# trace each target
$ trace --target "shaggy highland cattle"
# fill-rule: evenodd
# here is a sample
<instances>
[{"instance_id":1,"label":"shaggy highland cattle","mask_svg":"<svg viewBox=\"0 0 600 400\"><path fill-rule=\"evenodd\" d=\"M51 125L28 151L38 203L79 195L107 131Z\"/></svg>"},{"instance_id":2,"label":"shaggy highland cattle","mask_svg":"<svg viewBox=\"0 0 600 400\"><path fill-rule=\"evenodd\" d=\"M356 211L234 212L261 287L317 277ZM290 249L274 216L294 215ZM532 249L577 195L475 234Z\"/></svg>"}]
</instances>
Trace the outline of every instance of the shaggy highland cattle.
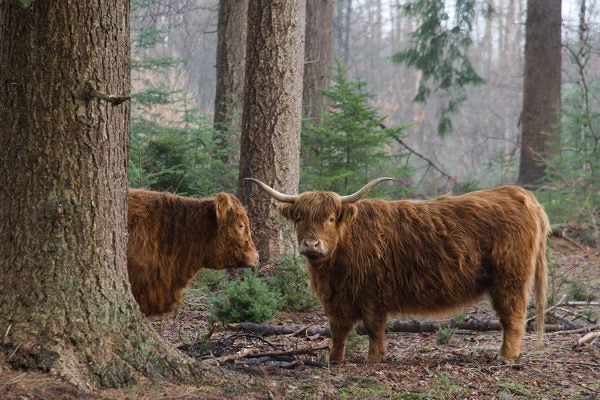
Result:
<instances>
[{"instance_id":1,"label":"shaggy highland cattle","mask_svg":"<svg viewBox=\"0 0 600 400\"><path fill-rule=\"evenodd\" d=\"M280 214L295 224L300 251L307 259L310 282L328 316L332 340L329 358L333 362L343 362L345 340L356 322L362 320L369 336L368 362L383 361L385 327L388 314L440 315L474 303L487 294L503 326L503 340L500 353L507 361L518 357L525 330L528 293L532 283L535 289L538 335L543 332L546 297L546 243L549 227L548 217L533 195L520 187L508 186L474 192L458 196L446 196L424 201L408 201L360 200L374 185L389 178L380 178L372 181L350 196L341 196L334 192L316 191L293 195L284 194L253 178L248 178L262 187L272 197L282 203L279 207Z\"/></svg>"},{"instance_id":2,"label":"shaggy highland cattle","mask_svg":"<svg viewBox=\"0 0 600 400\"><path fill-rule=\"evenodd\" d=\"M142 312L147 315L157 315L170 313L177 305L181 303L184 289L202 267L216 269L239 267L252 267L258 263L258 255L251 237L249 222L246 211L237 198L231 194L220 193L213 197L196 199L140 189L130 189L128 193L128 238L127 255L129 279L133 294L139 305Z\"/></svg>"}]
</instances>

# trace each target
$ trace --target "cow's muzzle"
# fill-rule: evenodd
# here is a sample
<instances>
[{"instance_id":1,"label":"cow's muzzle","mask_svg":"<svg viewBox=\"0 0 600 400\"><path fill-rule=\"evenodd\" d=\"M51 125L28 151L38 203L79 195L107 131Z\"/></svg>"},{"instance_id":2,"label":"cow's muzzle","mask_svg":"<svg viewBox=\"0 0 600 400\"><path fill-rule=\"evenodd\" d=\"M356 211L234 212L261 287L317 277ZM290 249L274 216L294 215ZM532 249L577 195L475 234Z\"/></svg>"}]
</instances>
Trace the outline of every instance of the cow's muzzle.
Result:
<instances>
[{"instance_id":1,"label":"cow's muzzle","mask_svg":"<svg viewBox=\"0 0 600 400\"><path fill-rule=\"evenodd\" d=\"M251 251L253 252L248 252L244 254L244 266L247 267L254 267L258 264L259 260L259 256L257 251Z\"/></svg>"},{"instance_id":2,"label":"cow's muzzle","mask_svg":"<svg viewBox=\"0 0 600 400\"><path fill-rule=\"evenodd\" d=\"M303 255L312 260L318 259L326 255L326 250L325 246L321 240L315 239L303 239L300 243L299 248L299 252Z\"/></svg>"}]
</instances>

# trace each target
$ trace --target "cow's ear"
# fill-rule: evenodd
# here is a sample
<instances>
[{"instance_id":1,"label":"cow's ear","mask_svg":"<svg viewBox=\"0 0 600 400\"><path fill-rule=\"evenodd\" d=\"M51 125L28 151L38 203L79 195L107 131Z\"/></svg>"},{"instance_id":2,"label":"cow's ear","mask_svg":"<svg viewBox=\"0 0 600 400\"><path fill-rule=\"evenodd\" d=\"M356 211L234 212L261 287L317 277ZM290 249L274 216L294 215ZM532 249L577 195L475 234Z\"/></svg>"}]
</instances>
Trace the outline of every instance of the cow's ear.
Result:
<instances>
[{"instance_id":1,"label":"cow's ear","mask_svg":"<svg viewBox=\"0 0 600 400\"><path fill-rule=\"evenodd\" d=\"M285 204L281 204L278 206L278 210L280 213L285 219L293 221L295 219L294 218L292 214L293 205L291 204L287 204L283 203Z\"/></svg>"},{"instance_id":2,"label":"cow's ear","mask_svg":"<svg viewBox=\"0 0 600 400\"><path fill-rule=\"evenodd\" d=\"M221 192L217 194L216 199L216 211L217 221L220 221L224 219L227 213L233 206L233 202L230 196L226 193Z\"/></svg>"},{"instance_id":3,"label":"cow's ear","mask_svg":"<svg viewBox=\"0 0 600 400\"><path fill-rule=\"evenodd\" d=\"M349 204L351 205L347 205L343 206L342 213L341 211L340 221L346 223L350 223L354 218L357 212L357 207L353 204Z\"/></svg>"}]
</instances>

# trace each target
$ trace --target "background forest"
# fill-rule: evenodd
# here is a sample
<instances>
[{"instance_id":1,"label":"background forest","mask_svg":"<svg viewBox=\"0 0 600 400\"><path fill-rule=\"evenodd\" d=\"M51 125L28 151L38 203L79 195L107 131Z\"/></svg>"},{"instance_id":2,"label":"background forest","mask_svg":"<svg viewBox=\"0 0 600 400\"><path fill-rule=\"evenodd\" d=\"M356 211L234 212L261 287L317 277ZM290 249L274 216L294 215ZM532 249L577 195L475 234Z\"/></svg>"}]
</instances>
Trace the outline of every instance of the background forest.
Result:
<instances>
[{"instance_id":1,"label":"background forest","mask_svg":"<svg viewBox=\"0 0 600 400\"><path fill-rule=\"evenodd\" d=\"M416 2L412 10L396 0L353 1L339 0L332 6L331 57L323 94L327 107L317 111L319 118L311 118L305 108L302 138L300 190L319 188L343 192L354 189L370 178L383 174L402 179L401 188L386 189L388 197L427 196L452 191L457 192L518 181L521 114L523 107L523 85L526 1L498 0L483 2L436 3L444 26L459 28L463 36L452 39L471 65L464 81L444 86L402 59L401 53L419 44L416 34L425 2ZM217 74L217 34L219 27L219 1L160 0L132 2L132 84L134 93L129 166L130 185L199 196L221 190L236 192L238 175L241 96L233 99L224 122L214 115ZM562 7L562 102L560 135L561 151L542 162L547 166L543 185L547 190L541 195L554 223L594 221L598 211L599 72L598 31L600 20L597 2L565 1ZM353 144L341 132L353 132ZM444 130L443 119L452 126ZM429 83L427 96L421 91ZM305 65L313 63L306 54ZM414 101L418 95L425 101Z\"/></svg>"}]
</instances>

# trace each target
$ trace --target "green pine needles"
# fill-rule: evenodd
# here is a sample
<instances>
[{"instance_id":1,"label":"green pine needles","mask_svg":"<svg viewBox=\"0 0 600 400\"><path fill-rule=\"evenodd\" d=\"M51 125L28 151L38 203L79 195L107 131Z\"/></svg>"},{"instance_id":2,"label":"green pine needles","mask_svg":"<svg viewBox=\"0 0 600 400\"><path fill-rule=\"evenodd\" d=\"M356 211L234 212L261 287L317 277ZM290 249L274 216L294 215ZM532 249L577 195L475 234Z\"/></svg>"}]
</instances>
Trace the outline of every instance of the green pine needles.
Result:
<instances>
[{"instance_id":1,"label":"green pine needles","mask_svg":"<svg viewBox=\"0 0 600 400\"><path fill-rule=\"evenodd\" d=\"M439 111L438 128L438 133L442 136L452 131L452 115L456 114L466 99L465 87L469 85L478 85L485 82L475 70L468 56L468 52L473 42L472 38L473 22L477 12L476 8L477 2L473 0L456 0L451 8L454 12L453 17L448 14L449 7L444 0L414 0L402 6L403 11L409 16L421 22L411 36L411 47L392 56L392 61L419 70L422 74L417 94L414 100L418 102L425 102L434 90L447 95L446 102ZM490 18L493 14L492 4L485 2L481 12L486 18Z\"/></svg>"},{"instance_id":2,"label":"green pine needles","mask_svg":"<svg viewBox=\"0 0 600 400\"><path fill-rule=\"evenodd\" d=\"M213 297L210 313L211 319L219 321L234 323L237 322L251 322L260 323L265 322L273 318L280 308L282 303L281 296L277 292L270 289L266 281L251 271L244 271L243 278L234 280L230 283L222 294Z\"/></svg>"},{"instance_id":3,"label":"green pine needles","mask_svg":"<svg viewBox=\"0 0 600 400\"><path fill-rule=\"evenodd\" d=\"M407 154L393 150L394 137L401 137L404 126L383 127L384 117L379 116L378 111L370 105L373 95L366 90L366 82L361 80L350 80L342 67L337 63L331 88L322 91L326 99L327 108L322 114L321 123L317 124L310 121L305 122L302 134L302 148L301 191L307 190L322 189L345 193L360 187L370 180L379 176L390 176L396 178L404 178L408 176ZM381 194L390 189L387 185L381 185L373 191Z\"/></svg>"}]
</instances>

